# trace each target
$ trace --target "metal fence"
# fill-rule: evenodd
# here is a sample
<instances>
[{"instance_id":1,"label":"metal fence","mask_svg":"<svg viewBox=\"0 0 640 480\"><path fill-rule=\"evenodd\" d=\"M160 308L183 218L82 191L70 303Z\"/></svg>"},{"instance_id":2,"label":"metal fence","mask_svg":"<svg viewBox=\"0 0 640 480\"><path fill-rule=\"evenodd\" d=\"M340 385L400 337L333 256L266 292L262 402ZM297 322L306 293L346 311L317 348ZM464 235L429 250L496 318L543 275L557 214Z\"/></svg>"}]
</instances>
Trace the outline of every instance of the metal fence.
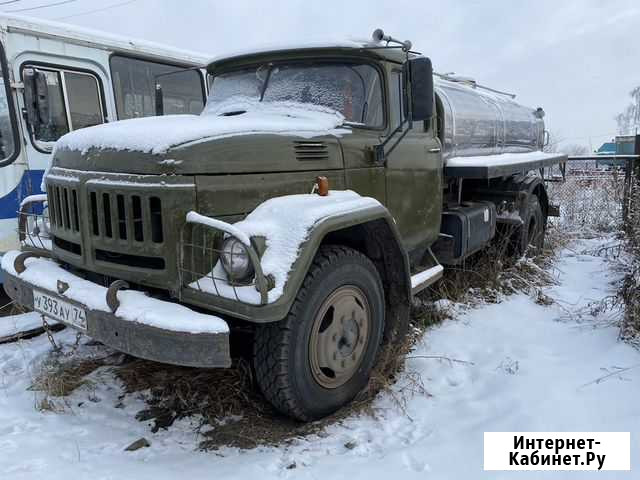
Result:
<instances>
[{"instance_id":1,"label":"metal fence","mask_svg":"<svg viewBox=\"0 0 640 480\"><path fill-rule=\"evenodd\" d=\"M640 157L636 155L626 155L622 156L570 156L563 168L556 167L546 176L550 203L560 206L560 217L551 219L551 222L569 229L580 229L589 228L599 230L614 230L620 228L628 214L631 197L631 188L636 182L636 166Z\"/></svg>"}]
</instances>

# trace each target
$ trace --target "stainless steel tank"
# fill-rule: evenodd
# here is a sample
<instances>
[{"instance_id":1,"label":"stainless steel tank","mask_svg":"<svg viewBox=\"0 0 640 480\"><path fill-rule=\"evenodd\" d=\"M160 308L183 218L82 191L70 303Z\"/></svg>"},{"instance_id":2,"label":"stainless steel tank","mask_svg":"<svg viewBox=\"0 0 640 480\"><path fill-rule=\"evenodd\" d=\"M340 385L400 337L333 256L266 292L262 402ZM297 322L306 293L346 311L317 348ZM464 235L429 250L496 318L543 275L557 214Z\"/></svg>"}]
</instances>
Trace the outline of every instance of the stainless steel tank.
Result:
<instances>
[{"instance_id":1,"label":"stainless steel tank","mask_svg":"<svg viewBox=\"0 0 640 480\"><path fill-rule=\"evenodd\" d=\"M449 80L436 77L435 88L439 122L438 128L445 158L456 157L528 152L542 149L543 142L544 127L542 110L523 106L515 102L510 95L497 92L478 86L471 80Z\"/></svg>"}]
</instances>

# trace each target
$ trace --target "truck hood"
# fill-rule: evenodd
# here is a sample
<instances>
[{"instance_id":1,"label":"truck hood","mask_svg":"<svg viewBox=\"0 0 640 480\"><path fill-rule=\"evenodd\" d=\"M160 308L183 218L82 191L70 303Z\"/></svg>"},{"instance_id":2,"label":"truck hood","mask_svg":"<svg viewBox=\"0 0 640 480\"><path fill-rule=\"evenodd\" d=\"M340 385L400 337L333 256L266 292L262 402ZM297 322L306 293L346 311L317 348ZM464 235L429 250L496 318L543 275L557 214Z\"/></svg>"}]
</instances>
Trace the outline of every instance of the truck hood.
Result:
<instances>
[{"instance_id":1,"label":"truck hood","mask_svg":"<svg viewBox=\"0 0 640 480\"><path fill-rule=\"evenodd\" d=\"M199 115L174 115L126 120L83 129L64 135L56 144L53 165L83 170L145 174L173 173L178 174L193 174L240 173L246 171L284 171L314 169L318 164L317 160L327 160L335 168L340 168L334 157L341 157L337 137L349 133L350 129L342 127L345 118L335 111L321 107L288 103L270 104L245 104L235 102L219 107L214 112L210 109Z\"/></svg>"}]
</instances>

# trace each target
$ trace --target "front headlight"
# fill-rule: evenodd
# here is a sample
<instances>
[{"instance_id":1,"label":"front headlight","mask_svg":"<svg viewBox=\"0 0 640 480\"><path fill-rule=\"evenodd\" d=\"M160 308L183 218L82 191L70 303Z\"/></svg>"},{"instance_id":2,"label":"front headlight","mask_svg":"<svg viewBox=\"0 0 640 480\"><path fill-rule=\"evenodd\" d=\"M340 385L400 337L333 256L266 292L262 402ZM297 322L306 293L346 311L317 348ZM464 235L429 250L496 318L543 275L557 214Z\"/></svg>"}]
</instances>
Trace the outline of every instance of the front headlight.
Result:
<instances>
[{"instance_id":1,"label":"front headlight","mask_svg":"<svg viewBox=\"0 0 640 480\"><path fill-rule=\"evenodd\" d=\"M222 265L230 280L234 282L240 282L248 280L253 274L253 266L251 262L245 246L234 237L228 237L223 243L221 255Z\"/></svg>"}]
</instances>

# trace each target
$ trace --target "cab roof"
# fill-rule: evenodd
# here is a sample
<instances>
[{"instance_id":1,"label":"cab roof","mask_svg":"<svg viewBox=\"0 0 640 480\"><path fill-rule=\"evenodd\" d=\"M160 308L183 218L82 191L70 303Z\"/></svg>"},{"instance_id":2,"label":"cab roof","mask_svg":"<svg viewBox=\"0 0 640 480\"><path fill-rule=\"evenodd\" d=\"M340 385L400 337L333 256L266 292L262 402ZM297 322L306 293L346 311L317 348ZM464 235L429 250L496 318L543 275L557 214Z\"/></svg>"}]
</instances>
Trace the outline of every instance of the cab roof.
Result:
<instances>
[{"instance_id":1,"label":"cab roof","mask_svg":"<svg viewBox=\"0 0 640 480\"><path fill-rule=\"evenodd\" d=\"M387 47L384 43L380 43L369 40L341 40L337 41L316 42L288 45L271 45L258 48L219 55L209 60L207 69L210 73L220 67L237 64L250 63L264 59L296 57L310 57L330 55L360 56L381 59L401 63L406 59L406 55L401 48L393 46ZM410 55L415 57L415 51Z\"/></svg>"}]
</instances>

